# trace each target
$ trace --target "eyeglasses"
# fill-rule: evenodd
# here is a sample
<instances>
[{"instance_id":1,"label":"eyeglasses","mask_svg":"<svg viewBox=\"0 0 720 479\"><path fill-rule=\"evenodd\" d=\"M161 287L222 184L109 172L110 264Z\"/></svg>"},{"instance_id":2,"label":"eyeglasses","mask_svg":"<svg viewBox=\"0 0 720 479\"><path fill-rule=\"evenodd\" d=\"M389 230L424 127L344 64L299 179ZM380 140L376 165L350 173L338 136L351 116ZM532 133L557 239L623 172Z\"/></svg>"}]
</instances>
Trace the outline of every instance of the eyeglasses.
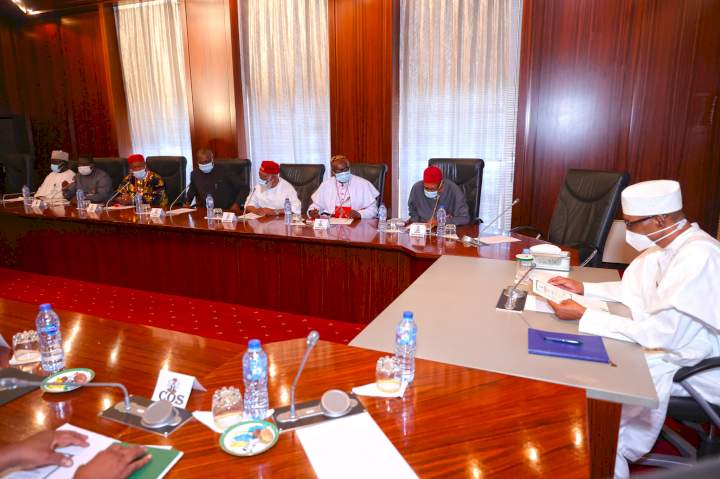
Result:
<instances>
[{"instance_id":1,"label":"eyeglasses","mask_svg":"<svg viewBox=\"0 0 720 479\"><path fill-rule=\"evenodd\" d=\"M636 220L630 221L624 220L624 221L626 228L629 228L633 226L648 220L656 217L658 215L651 215L653 216L649 216Z\"/></svg>"}]
</instances>

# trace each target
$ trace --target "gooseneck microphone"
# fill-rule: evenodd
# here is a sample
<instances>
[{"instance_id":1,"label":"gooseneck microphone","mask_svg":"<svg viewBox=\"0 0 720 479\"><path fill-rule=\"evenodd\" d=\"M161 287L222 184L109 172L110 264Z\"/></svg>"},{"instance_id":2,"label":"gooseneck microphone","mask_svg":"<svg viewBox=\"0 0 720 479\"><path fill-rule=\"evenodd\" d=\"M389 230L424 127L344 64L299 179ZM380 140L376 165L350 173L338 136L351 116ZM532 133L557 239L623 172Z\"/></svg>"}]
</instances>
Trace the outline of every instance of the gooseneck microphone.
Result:
<instances>
[{"instance_id":1,"label":"gooseneck microphone","mask_svg":"<svg viewBox=\"0 0 720 479\"><path fill-rule=\"evenodd\" d=\"M122 389L124 396L124 404L125 412L131 411L131 405L127 389L123 384L117 383L103 383L99 382L77 383L68 382L60 384L58 386L81 387L112 387ZM32 381L11 377L7 377L5 378L0 378L0 391L6 390L10 390L27 387L38 387L42 385L42 381Z\"/></svg>"},{"instance_id":2,"label":"gooseneck microphone","mask_svg":"<svg viewBox=\"0 0 720 479\"><path fill-rule=\"evenodd\" d=\"M190 187L192 183L188 183L188 184L183 191L180 192L180 193L170 205L171 206L167 209L169 210L173 210L172 209L175 204L180 198L183 194L187 192Z\"/></svg>"},{"instance_id":3,"label":"gooseneck microphone","mask_svg":"<svg viewBox=\"0 0 720 479\"><path fill-rule=\"evenodd\" d=\"M105 209L107 208L111 201L130 185L130 184L131 183L127 182L122 187L117 189L117 190L108 200L105 204Z\"/></svg>"},{"instance_id":4,"label":"gooseneck microphone","mask_svg":"<svg viewBox=\"0 0 720 479\"><path fill-rule=\"evenodd\" d=\"M293 421L297 419L295 408L295 390L301 374L304 368L310 353L314 346L316 345L319 338L319 333L313 329L309 334L306 340L306 350L303 357L298 371L291 387L291 402L290 415L288 420Z\"/></svg>"},{"instance_id":5,"label":"gooseneck microphone","mask_svg":"<svg viewBox=\"0 0 720 479\"><path fill-rule=\"evenodd\" d=\"M514 199L512 203L502 210L500 214L499 214L490 222L483 226L480 230L478 235L483 232L490 226L497 222L501 217L505 215L505 213L519 203L520 199L516 198L517 199Z\"/></svg>"}]
</instances>

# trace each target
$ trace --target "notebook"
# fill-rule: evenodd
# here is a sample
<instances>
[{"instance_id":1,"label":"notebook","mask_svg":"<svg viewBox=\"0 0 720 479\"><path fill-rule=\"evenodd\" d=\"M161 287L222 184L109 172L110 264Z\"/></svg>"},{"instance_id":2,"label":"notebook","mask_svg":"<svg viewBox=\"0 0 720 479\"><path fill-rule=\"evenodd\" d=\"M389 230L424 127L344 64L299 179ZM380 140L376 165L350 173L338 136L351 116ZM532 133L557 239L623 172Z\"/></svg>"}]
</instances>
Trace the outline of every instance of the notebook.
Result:
<instances>
[{"instance_id":1,"label":"notebook","mask_svg":"<svg viewBox=\"0 0 720 479\"><path fill-rule=\"evenodd\" d=\"M530 328L528 331L528 353L533 354L606 363L611 363L601 336L591 336L561 333ZM557 340L575 341L579 341L581 344L572 344L564 343Z\"/></svg>"},{"instance_id":2,"label":"notebook","mask_svg":"<svg viewBox=\"0 0 720 479\"><path fill-rule=\"evenodd\" d=\"M169 449L151 446L147 446L147 450L152 456L151 461L139 470L130 475L128 479L159 479L165 476L175 464L179 461L183 454L182 452L174 449Z\"/></svg>"}]
</instances>

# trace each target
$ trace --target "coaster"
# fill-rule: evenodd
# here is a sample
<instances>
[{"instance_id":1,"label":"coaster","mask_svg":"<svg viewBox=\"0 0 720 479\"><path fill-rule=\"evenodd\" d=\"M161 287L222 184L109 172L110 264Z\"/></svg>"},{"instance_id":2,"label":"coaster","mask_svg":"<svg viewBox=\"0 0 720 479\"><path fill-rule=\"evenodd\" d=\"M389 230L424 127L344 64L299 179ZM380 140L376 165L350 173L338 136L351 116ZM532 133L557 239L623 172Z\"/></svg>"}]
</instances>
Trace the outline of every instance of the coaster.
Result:
<instances>
[{"instance_id":1,"label":"coaster","mask_svg":"<svg viewBox=\"0 0 720 479\"><path fill-rule=\"evenodd\" d=\"M260 454L270 449L277 443L280 433L275 424L265 421L246 421L238 424L227 429L220 438L220 446L226 453L237 456L252 456Z\"/></svg>"}]
</instances>

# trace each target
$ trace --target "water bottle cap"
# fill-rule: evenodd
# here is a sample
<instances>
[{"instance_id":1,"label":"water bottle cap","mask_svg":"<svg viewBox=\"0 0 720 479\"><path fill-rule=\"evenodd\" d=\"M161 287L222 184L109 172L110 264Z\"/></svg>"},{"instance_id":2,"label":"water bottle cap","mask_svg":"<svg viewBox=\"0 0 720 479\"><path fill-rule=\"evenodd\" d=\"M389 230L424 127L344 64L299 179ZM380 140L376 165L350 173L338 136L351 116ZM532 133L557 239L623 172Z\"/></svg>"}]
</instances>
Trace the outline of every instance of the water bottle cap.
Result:
<instances>
[{"instance_id":1,"label":"water bottle cap","mask_svg":"<svg viewBox=\"0 0 720 479\"><path fill-rule=\"evenodd\" d=\"M44 303L39 306L39 310L42 312L44 312L52 309L52 307L50 303Z\"/></svg>"},{"instance_id":2,"label":"water bottle cap","mask_svg":"<svg viewBox=\"0 0 720 479\"><path fill-rule=\"evenodd\" d=\"M524 248L522 252L524 254L531 254L531 250L528 248Z\"/></svg>"},{"instance_id":3,"label":"water bottle cap","mask_svg":"<svg viewBox=\"0 0 720 479\"><path fill-rule=\"evenodd\" d=\"M250 339L248 343L248 349L253 350L259 350L261 347L261 343L259 339Z\"/></svg>"},{"instance_id":4,"label":"water bottle cap","mask_svg":"<svg viewBox=\"0 0 720 479\"><path fill-rule=\"evenodd\" d=\"M403 318L406 319L413 319L413 313L410 311L405 311L403 314Z\"/></svg>"}]
</instances>

